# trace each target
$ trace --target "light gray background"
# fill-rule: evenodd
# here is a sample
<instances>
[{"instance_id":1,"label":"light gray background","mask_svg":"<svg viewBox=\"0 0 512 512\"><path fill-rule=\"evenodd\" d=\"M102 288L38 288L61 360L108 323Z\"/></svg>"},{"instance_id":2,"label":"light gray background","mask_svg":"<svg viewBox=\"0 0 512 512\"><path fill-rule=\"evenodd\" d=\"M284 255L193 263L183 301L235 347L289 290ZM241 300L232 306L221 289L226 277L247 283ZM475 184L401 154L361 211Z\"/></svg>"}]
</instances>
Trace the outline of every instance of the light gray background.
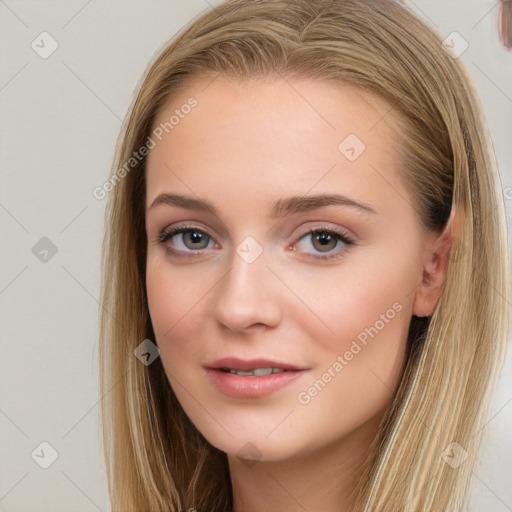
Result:
<instances>
[{"instance_id":1,"label":"light gray background","mask_svg":"<svg viewBox=\"0 0 512 512\"><path fill-rule=\"evenodd\" d=\"M2 263L0 267L0 289L2 353L0 375L0 512L109 511L100 438L97 376L99 264L105 202L94 198L91 191L104 183L112 162L115 140L137 84L150 61L180 27L213 4L202 0L172 1L61 0L45 1L0 0L2 66L0 73L2 183L0 201L0 220L2 228ZM485 110L505 189L510 234L512 203L512 54L499 46L497 29L498 3L490 0L418 0L407 3L445 37L456 30L470 45L461 56L479 92ZM471 511L512 511L512 440L512 381L510 353L493 398L481 461L473 475ZM58 42L58 48L47 60L40 57L30 45L45 30ZM30 455L45 440L58 452L58 459L47 469L42 469ZM42 263L31 250L42 237L48 237L57 248L57 253Z\"/></svg>"}]
</instances>

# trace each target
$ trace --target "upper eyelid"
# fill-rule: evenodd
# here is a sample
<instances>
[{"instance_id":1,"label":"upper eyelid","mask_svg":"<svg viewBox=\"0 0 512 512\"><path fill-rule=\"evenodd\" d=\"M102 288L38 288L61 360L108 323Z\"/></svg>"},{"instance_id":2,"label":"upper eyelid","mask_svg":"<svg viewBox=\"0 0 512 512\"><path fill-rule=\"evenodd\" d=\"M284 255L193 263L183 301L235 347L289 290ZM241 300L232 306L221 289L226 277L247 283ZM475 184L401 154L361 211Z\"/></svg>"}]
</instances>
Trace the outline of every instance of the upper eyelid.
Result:
<instances>
[{"instance_id":1,"label":"upper eyelid","mask_svg":"<svg viewBox=\"0 0 512 512\"><path fill-rule=\"evenodd\" d=\"M184 224L172 225L166 226L158 231L158 238L167 232L178 231L178 233L173 233L178 235L181 230L188 231L188 230L201 232L211 238L217 238L217 234L211 235L209 231L213 228L206 227L204 228L197 224L185 222ZM329 226L329 222L325 221L310 221L321 225L307 227L300 236L301 237L311 233L311 231L331 231L338 234L341 234L351 239L355 238L351 231L340 226L335 227Z\"/></svg>"},{"instance_id":2,"label":"upper eyelid","mask_svg":"<svg viewBox=\"0 0 512 512\"><path fill-rule=\"evenodd\" d=\"M211 238L215 240L216 236L212 236L208 231L210 230L194 225L190 225L184 224L186 225L171 226L167 226L160 230L158 233L157 239L166 236L169 232L170 236L174 236L183 232L192 231L200 232Z\"/></svg>"}]
</instances>

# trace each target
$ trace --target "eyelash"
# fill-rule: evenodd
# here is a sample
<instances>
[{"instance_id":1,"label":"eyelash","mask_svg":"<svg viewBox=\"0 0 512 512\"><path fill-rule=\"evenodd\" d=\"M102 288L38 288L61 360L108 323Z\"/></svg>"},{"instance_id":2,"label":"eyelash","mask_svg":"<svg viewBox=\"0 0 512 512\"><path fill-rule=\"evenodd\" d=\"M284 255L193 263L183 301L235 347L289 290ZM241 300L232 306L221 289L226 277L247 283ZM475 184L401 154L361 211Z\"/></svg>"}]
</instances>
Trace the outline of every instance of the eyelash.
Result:
<instances>
[{"instance_id":1,"label":"eyelash","mask_svg":"<svg viewBox=\"0 0 512 512\"><path fill-rule=\"evenodd\" d=\"M196 226L192 225L183 225L176 227L164 228L160 233L156 241L157 243L164 244L168 240L177 234L189 232L198 232L212 239L210 235ZM334 238L344 243L348 247L357 243L345 233L331 228L314 228L302 234L298 240L299 241L311 234L317 234L319 233L334 236ZM322 255L320 254L313 257L324 260L342 257L338 255L333 256L331 255ZM195 252L190 250L186 252ZM201 252L203 248L198 251Z\"/></svg>"}]
</instances>

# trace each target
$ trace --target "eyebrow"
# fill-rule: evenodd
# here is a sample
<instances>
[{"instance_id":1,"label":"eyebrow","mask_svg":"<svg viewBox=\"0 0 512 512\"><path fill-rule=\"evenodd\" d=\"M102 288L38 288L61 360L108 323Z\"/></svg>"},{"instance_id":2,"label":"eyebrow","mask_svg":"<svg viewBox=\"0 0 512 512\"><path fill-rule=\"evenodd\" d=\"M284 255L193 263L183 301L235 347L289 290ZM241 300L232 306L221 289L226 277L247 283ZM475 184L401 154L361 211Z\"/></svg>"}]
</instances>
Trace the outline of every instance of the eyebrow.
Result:
<instances>
[{"instance_id":1,"label":"eyebrow","mask_svg":"<svg viewBox=\"0 0 512 512\"><path fill-rule=\"evenodd\" d=\"M335 194L319 194L310 196L294 196L287 198L281 199L274 203L271 212L271 217L276 218L283 217L289 214L301 213L328 206L345 206L357 209L363 213L372 214L378 214L373 207L366 203L356 201L343 195ZM171 206L177 206L183 208L210 213L216 216L219 216L216 208L208 201L187 196L165 193L156 197L149 208L149 210L163 204Z\"/></svg>"}]
</instances>

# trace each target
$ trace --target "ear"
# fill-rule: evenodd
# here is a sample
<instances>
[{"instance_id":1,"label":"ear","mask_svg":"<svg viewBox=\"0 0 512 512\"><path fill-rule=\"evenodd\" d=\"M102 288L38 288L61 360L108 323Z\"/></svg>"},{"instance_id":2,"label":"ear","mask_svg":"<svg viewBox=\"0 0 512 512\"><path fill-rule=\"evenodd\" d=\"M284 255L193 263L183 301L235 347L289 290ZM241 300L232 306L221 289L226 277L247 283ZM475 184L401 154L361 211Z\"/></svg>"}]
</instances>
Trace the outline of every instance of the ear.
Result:
<instances>
[{"instance_id":1,"label":"ear","mask_svg":"<svg viewBox=\"0 0 512 512\"><path fill-rule=\"evenodd\" d=\"M417 286L413 303L412 314L419 317L427 317L431 315L444 287L446 275L446 269L448 257L452 249L454 249L460 232L460 214L459 210L452 206L451 214L444 229L440 235L432 235L426 239L423 251L423 263L421 283Z\"/></svg>"}]
</instances>

